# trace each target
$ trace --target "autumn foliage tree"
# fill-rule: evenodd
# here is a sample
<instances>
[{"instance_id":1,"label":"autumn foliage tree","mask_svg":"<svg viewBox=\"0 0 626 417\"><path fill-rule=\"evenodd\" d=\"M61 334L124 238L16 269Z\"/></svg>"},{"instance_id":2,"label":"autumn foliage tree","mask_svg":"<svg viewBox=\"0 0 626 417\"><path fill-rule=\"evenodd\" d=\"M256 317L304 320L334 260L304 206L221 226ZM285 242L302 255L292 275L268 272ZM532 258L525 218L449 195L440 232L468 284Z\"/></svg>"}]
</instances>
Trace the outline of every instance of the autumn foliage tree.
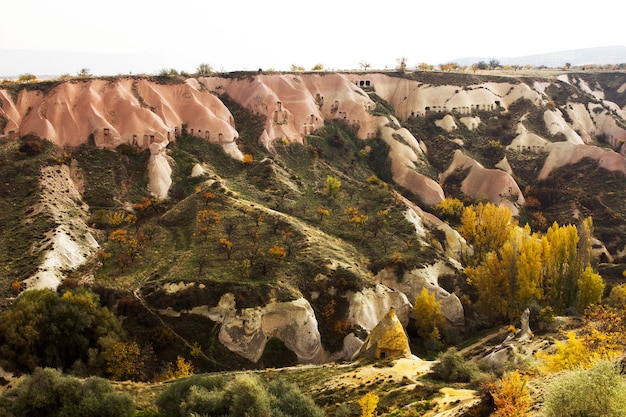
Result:
<instances>
[{"instance_id":1,"label":"autumn foliage tree","mask_svg":"<svg viewBox=\"0 0 626 417\"><path fill-rule=\"evenodd\" d=\"M591 268L591 240L593 232L591 218L583 220L579 225L559 225L555 223L543 234L533 233L528 225L521 227L516 224L509 209L489 203L470 206L464 210L459 231L473 249L473 254L466 258L468 265L465 270L468 282L476 292L475 309L480 313L493 320L513 320L519 318L523 310L534 301L550 305L558 314L571 307L581 312L588 306L600 301L604 288L602 278Z\"/></svg>"},{"instance_id":2,"label":"autumn foliage tree","mask_svg":"<svg viewBox=\"0 0 626 417\"><path fill-rule=\"evenodd\" d=\"M464 209L461 219L461 226L458 231L474 249L474 254L468 261L472 264L478 263L484 259L488 253L496 250L502 246L509 238L512 229L515 225L511 211L506 206L500 206L490 203L481 203L476 206L469 206Z\"/></svg>"},{"instance_id":3,"label":"autumn foliage tree","mask_svg":"<svg viewBox=\"0 0 626 417\"><path fill-rule=\"evenodd\" d=\"M528 416L533 401L527 383L527 379L518 372L515 371L503 376L499 382L491 386L490 392L493 398L496 411L490 415L496 417L523 417Z\"/></svg>"},{"instance_id":4,"label":"autumn foliage tree","mask_svg":"<svg viewBox=\"0 0 626 417\"><path fill-rule=\"evenodd\" d=\"M416 319L416 323L417 333L420 338L426 342L439 342L441 338L446 332L447 322L441 310L441 303L436 299L435 294L429 292L427 288L423 287L420 293L416 296L413 309Z\"/></svg>"}]
</instances>

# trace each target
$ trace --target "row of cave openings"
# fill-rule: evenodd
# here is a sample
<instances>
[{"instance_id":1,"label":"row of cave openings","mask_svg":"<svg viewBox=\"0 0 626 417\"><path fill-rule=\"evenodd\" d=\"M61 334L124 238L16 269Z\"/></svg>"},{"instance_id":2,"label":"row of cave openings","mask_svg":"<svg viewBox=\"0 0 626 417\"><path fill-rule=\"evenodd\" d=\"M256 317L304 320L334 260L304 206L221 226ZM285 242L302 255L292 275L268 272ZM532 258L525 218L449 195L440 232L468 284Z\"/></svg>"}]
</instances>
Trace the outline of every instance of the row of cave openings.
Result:
<instances>
[{"instance_id":1,"label":"row of cave openings","mask_svg":"<svg viewBox=\"0 0 626 417\"><path fill-rule=\"evenodd\" d=\"M147 148L156 141L156 134L152 133L142 135L141 144L139 141L139 136L136 134L132 134L130 142L133 146L138 147ZM115 139L109 128L103 128L101 132L103 146L106 147L114 145ZM212 137L211 132L209 129L204 130L200 129L195 130L193 129L188 129L187 133L193 136L202 138L210 142ZM175 126L173 131L166 131L164 137L169 142L175 141L176 138L180 137L183 133L183 129ZM223 133L218 133L217 138L217 143L221 146L224 142L224 137ZM93 136L98 139L100 133L97 129Z\"/></svg>"},{"instance_id":2,"label":"row of cave openings","mask_svg":"<svg viewBox=\"0 0 626 417\"><path fill-rule=\"evenodd\" d=\"M414 118L417 117L422 117L426 115L426 113L433 112L440 113L449 111L464 114L470 114L479 111L493 111L500 107L501 103L498 99L494 103L482 104L473 104L469 106L465 106L453 107L449 109L445 106L426 106L423 111L415 110L410 111L410 117ZM359 80L354 83L361 88L374 90L374 84L369 80ZM408 97L404 97L405 102Z\"/></svg>"}]
</instances>

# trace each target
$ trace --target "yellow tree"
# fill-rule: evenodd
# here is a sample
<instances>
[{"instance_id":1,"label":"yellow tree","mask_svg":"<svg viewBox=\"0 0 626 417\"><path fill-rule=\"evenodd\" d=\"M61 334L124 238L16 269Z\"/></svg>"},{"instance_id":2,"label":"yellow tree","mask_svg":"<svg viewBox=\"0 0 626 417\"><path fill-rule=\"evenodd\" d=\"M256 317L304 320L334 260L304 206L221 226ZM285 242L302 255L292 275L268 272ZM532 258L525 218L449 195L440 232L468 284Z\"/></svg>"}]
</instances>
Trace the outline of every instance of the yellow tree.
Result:
<instances>
[{"instance_id":1,"label":"yellow tree","mask_svg":"<svg viewBox=\"0 0 626 417\"><path fill-rule=\"evenodd\" d=\"M510 236L511 230L515 224L511 211L506 207L488 203L485 204L481 203L476 206L469 206L464 209L461 219L461 226L458 231L474 249L474 254L469 264L474 264L478 263L490 252L496 250L502 246Z\"/></svg>"},{"instance_id":2,"label":"yellow tree","mask_svg":"<svg viewBox=\"0 0 626 417\"><path fill-rule=\"evenodd\" d=\"M530 228L527 224L520 232L514 235L517 240L518 252L516 260L516 272L514 290L512 297L512 308L509 313L509 319L518 318L522 311L534 300L539 300L543 298L542 285L543 276L542 278L543 257L541 239L537 234L531 234Z\"/></svg>"},{"instance_id":3,"label":"yellow tree","mask_svg":"<svg viewBox=\"0 0 626 417\"><path fill-rule=\"evenodd\" d=\"M497 251L489 252L478 265L466 268L468 283L476 289L478 294L477 309L489 317L498 318L517 319L521 313L531 302L542 298L541 286L542 280L542 265L541 240L537 235L531 234L529 225L522 228L516 226L510 230L510 236Z\"/></svg>"},{"instance_id":4,"label":"yellow tree","mask_svg":"<svg viewBox=\"0 0 626 417\"><path fill-rule=\"evenodd\" d=\"M376 410L378 405L379 399L378 395L372 392L369 392L363 396L358 402L361 409L361 417L372 417L376 416Z\"/></svg>"},{"instance_id":5,"label":"yellow tree","mask_svg":"<svg viewBox=\"0 0 626 417\"><path fill-rule=\"evenodd\" d=\"M440 338L433 336L437 335L445 334L447 323L444 315L441 310L441 303L437 301L435 295L430 293L426 287L423 287L420 293L416 296L413 309L416 319L417 335L424 340L433 339L436 341Z\"/></svg>"},{"instance_id":6,"label":"yellow tree","mask_svg":"<svg viewBox=\"0 0 626 417\"><path fill-rule=\"evenodd\" d=\"M575 225L560 226L555 222L547 231L542 240L544 258L543 273L543 291L549 304L558 312L568 307L575 305L578 291L577 247L579 239L577 229Z\"/></svg>"},{"instance_id":7,"label":"yellow tree","mask_svg":"<svg viewBox=\"0 0 626 417\"><path fill-rule=\"evenodd\" d=\"M583 311L591 305L599 303L601 301L605 286L602 277L594 271L591 267L587 267L581 275L578 281L578 285L577 306L579 311Z\"/></svg>"},{"instance_id":8,"label":"yellow tree","mask_svg":"<svg viewBox=\"0 0 626 417\"><path fill-rule=\"evenodd\" d=\"M514 371L503 376L499 383L494 386L490 389L496 409L492 416L497 417L523 417L528 416L533 401L527 383L527 379L518 372Z\"/></svg>"},{"instance_id":9,"label":"yellow tree","mask_svg":"<svg viewBox=\"0 0 626 417\"><path fill-rule=\"evenodd\" d=\"M333 198L336 194L338 194L341 188L341 181L337 177L331 176L327 176L324 182L324 186L323 191L329 198Z\"/></svg>"}]
</instances>

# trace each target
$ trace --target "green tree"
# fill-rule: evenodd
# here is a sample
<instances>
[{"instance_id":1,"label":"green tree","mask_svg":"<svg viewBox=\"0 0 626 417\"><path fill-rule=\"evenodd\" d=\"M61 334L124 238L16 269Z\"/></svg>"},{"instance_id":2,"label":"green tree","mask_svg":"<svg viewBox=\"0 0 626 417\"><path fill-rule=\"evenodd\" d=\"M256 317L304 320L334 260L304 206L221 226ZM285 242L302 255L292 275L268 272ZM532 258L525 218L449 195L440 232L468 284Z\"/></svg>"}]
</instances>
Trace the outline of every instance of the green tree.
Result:
<instances>
[{"instance_id":1,"label":"green tree","mask_svg":"<svg viewBox=\"0 0 626 417\"><path fill-rule=\"evenodd\" d=\"M190 403L189 398L192 387L204 388L208 392L223 392L227 380L221 375L202 376L196 375L190 377L174 381L165 388L157 398L156 402L160 415L168 417L182 417L188 415L187 413L193 411L190 406L185 406L184 403ZM227 405L222 405L217 403L215 398L209 399L216 408L216 410L212 411L216 415L227 415ZM196 404L202 404L202 400L197 397L198 392L196 392ZM216 412L218 406L221 412ZM199 408L198 411L203 411Z\"/></svg>"},{"instance_id":2,"label":"green tree","mask_svg":"<svg viewBox=\"0 0 626 417\"><path fill-rule=\"evenodd\" d=\"M197 67L196 71L197 75L202 76L208 76L213 74L213 69L210 65L206 63L202 63Z\"/></svg>"},{"instance_id":3,"label":"green tree","mask_svg":"<svg viewBox=\"0 0 626 417\"><path fill-rule=\"evenodd\" d=\"M229 405L229 412L230 416L265 417L271 416L271 398L258 376L250 374L242 374L236 376L234 380L227 385L225 389L225 398Z\"/></svg>"},{"instance_id":4,"label":"green tree","mask_svg":"<svg viewBox=\"0 0 626 417\"><path fill-rule=\"evenodd\" d=\"M86 288L79 288L72 292L66 291L62 296L51 290L32 290L24 292L18 297L8 310L0 314L0 364L7 369L31 371L38 367L52 367L66 370L79 363L95 365L103 356L108 345L120 338L121 328L115 316L105 307L101 307L98 296ZM105 371L102 369L92 369L96 373Z\"/></svg>"},{"instance_id":5,"label":"green tree","mask_svg":"<svg viewBox=\"0 0 626 417\"><path fill-rule=\"evenodd\" d=\"M451 347L439 356L438 360L433 366L432 371L435 378L441 380L448 382L470 382L473 378L479 374L479 370L477 366L474 362L467 361L458 351L455 347Z\"/></svg>"},{"instance_id":6,"label":"green tree","mask_svg":"<svg viewBox=\"0 0 626 417\"><path fill-rule=\"evenodd\" d=\"M35 75L28 73L24 74L19 75L18 80L19 83L32 83L37 81L37 77Z\"/></svg>"},{"instance_id":7,"label":"green tree","mask_svg":"<svg viewBox=\"0 0 626 417\"><path fill-rule=\"evenodd\" d=\"M111 379L116 380L136 380L140 375L141 370L144 364L144 359L139 346L136 342L128 342L118 341L110 345L106 353L106 370Z\"/></svg>"},{"instance_id":8,"label":"green tree","mask_svg":"<svg viewBox=\"0 0 626 417\"><path fill-rule=\"evenodd\" d=\"M267 387L269 394L273 397L272 406L274 416L305 417L323 417L324 413L309 396L303 394L296 384L282 379L278 379L269 383ZM276 413L277 409L280 413Z\"/></svg>"}]
</instances>

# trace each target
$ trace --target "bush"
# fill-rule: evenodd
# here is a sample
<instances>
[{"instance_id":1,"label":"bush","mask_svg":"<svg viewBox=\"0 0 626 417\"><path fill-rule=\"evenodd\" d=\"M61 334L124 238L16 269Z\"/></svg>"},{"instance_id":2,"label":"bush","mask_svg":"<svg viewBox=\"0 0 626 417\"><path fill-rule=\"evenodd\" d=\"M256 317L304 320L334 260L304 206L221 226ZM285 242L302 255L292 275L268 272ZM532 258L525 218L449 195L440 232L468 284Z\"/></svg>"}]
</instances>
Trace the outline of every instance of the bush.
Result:
<instances>
[{"instance_id":1,"label":"bush","mask_svg":"<svg viewBox=\"0 0 626 417\"><path fill-rule=\"evenodd\" d=\"M566 417L575 416L598 417L617 417L626 415L626 382L621 374L618 364L607 361L599 361L589 370L580 369L562 374L553 380L546 388L546 395L544 403L544 412L547 417Z\"/></svg>"},{"instance_id":2,"label":"bush","mask_svg":"<svg viewBox=\"0 0 626 417\"><path fill-rule=\"evenodd\" d=\"M527 379L521 375L516 371L504 376L499 383L494 385L490 391L493 397L496 410L492 415L494 417L523 417L527 416L532 404L532 398L527 383Z\"/></svg>"},{"instance_id":3,"label":"bush","mask_svg":"<svg viewBox=\"0 0 626 417\"><path fill-rule=\"evenodd\" d=\"M227 382L222 376L195 376L174 382L157 398L157 404L161 417L178 417L194 415L226 416L271 417L320 417L324 415L321 409L315 405L312 399L303 394L295 384L281 380L273 381L266 385L259 377L249 374L242 374Z\"/></svg>"},{"instance_id":4,"label":"bush","mask_svg":"<svg viewBox=\"0 0 626 417\"><path fill-rule=\"evenodd\" d=\"M269 395L259 378L250 374L242 374L236 376L236 378L226 386L225 393L225 398L229 406L230 416L263 417L268 417L272 415L271 410L271 400Z\"/></svg>"},{"instance_id":5,"label":"bush","mask_svg":"<svg viewBox=\"0 0 626 417\"><path fill-rule=\"evenodd\" d=\"M479 370L476 364L465 360L455 347L450 348L439 357L439 361L433 366L432 370L434 378L449 382L469 382L479 375Z\"/></svg>"},{"instance_id":6,"label":"bush","mask_svg":"<svg viewBox=\"0 0 626 417\"><path fill-rule=\"evenodd\" d=\"M115 392L107 381L101 378L93 377L82 382L74 377L64 376L60 371L49 368L38 368L32 375L28 376L14 388L5 393L0 408L0 415L4 415L3 411L15 417L48 416L69 416L114 417L134 416L134 405L131 397L126 394L120 394Z\"/></svg>"},{"instance_id":7,"label":"bush","mask_svg":"<svg viewBox=\"0 0 626 417\"><path fill-rule=\"evenodd\" d=\"M160 414L166 417L181 417L186 415L182 410L182 403L187 402L193 386L205 389L206 391L223 390L225 383L224 377L220 376L202 376L196 375L173 382L157 399L157 404ZM200 405L205 405L204 399L200 398L193 398L193 401ZM191 405L185 405L185 411L190 411ZM196 392L193 396L196 396L200 393Z\"/></svg>"},{"instance_id":8,"label":"bush","mask_svg":"<svg viewBox=\"0 0 626 417\"><path fill-rule=\"evenodd\" d=\"M225 399L224 392L217 389L210 390L200 386L192 385L186 399L180 405L181 414L185 416L194 414L205 415L228 415L228 405Z\"/></svg>"},{"instance_id":9,"label":"bush","mask_svg":"<svg viewBox=\"0 0 626 417\"><path fill-rule=\"evenodd\" d=\"M282 415L292 417L324 417L323 411L316 405L312 399L301 392L297 385L288 381L280 380L269 382L268 389L269 393L276 398L272 408L274 416Z\"/></svg>"}]
</instances>

